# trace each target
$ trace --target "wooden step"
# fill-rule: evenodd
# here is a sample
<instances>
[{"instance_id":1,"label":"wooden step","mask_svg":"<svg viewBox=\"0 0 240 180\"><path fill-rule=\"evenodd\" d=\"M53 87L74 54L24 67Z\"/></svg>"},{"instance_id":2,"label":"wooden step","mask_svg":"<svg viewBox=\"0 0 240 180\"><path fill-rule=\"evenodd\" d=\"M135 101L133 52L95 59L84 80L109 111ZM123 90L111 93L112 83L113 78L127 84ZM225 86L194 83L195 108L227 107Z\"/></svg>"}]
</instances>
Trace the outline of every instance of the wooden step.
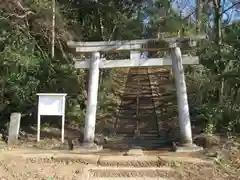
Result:
<instances>
[{"instance_id":1,"label":"wooden step","mask_svg":"<svg viewBox=\"0 0 240 180\"><path fill-rule=\"evenodd\" d=\"M146 139L153 139L157 138L158 140L158 131L154 130L150 130L146 133L143 133L143 132L139 135L143 137ZM134 132L129 133L118 131L117 133L117 137L114 137L110 139L114 140L114 138L120 139L123 140L123 139L128 140L133 140L132 137L132 133Z\"/></svg>"},{"instance_id":2,"label":"wooden step","mask_svg":"<svg viewBox=\"0 0 240 180\"><path fill-rule=\"evenodd\" d=\"M167 95L166 93L166 95L158 94L146 94L144 95L140 94L140 96L142 96L146 98L158 98L162 99L170 97L172 98L176 98L176 95L172 94ZM132 99L133 101L134 97L136 101L137 95L136 93L129 94L131 93L128 94L123 96L120 96L120 98L124 98L125 100L130 99Z\"/></svg>"},{"instance_id":3,"label":"wooden step","mask_svg":"<svg viewBox=\"0 0 240 180\"><path fill-rule=\"evenodd\" d=\"M123 98L132 97L137 97L138 95L143 96L149 97L149 96L153 95L164 96L166 94L174 94L176 97L176 92L175 88L167 87L162 87L164 88L158 87L150 89L144 89L140 91L140 93L136 90L138 89L128 89L121 92L117 92L119 93L117 95Z\"/></svg>"},{"instance_id":4,"label":"wooden step","mask_svg":"<svg viewBox=\"0 0 240 180\"><path fill-rule=\"evenodd\" d=\"M148 132L143 134L142 132L142 134L149 137L157 137L157 131L153 130L149 130ZM125 134L124 131L122 134L120 131L117 137L124 138L124 137L128 137L129 134Z\"/></svg>"},{"instance_id":5,"label":"wooden step","mask_svg":"<svg viewBox=\"0 0 240 180\"><path fill-rule=\"evenodd\" d=\"M138 107L139 110L144 109L154 109L154 105L152 100L150 99L152 101L145 103L147 102L140 101L140 103L139 103L137 108L137 104L135 103L129 104L125 104L120 106L121 110L136 110Z\"/></svg>"},{"instance_id":6,"label":"wooden step","mask_svg":"<svg viewBox=\"0 0 240 180\"><path fill-rule=\"evenodd\" d=\"M138 143L136 140L126 139L121 140L117 141L109 141L106 145L105 143L104 148L110 147L111 148L115 143L115 147L117 147L119 149L130 149L136 147L137 147L143 150L156 149L168 146L170 149L172 144L167 141L163 136L160 140L160 137L159 139L151 140L152 139L141 141L142 140L138 140ZM126 148L121 148L123 147L128 147Z\"/></svg>"},{"instance_id":7,"label":"wooden step","mask_svg":"<svg viewBox=\"0 0 240 180\"><path fill-rule=\"evenodd\" d=\"M140 81L139 79L139 83L138 85L138 81L137 80L133 80L126 82L125 88L128 87L139 87L140 84L142 86L147 86L151 84L152 85L156 85L160 86L166 84L170 84L174 86L174 82L172 80L166 79L162 80L164 79L160 80L162 79L156 79L153 81L152 79L151 81L147 79L142 80Z\"/></svg>"}]
</instances>

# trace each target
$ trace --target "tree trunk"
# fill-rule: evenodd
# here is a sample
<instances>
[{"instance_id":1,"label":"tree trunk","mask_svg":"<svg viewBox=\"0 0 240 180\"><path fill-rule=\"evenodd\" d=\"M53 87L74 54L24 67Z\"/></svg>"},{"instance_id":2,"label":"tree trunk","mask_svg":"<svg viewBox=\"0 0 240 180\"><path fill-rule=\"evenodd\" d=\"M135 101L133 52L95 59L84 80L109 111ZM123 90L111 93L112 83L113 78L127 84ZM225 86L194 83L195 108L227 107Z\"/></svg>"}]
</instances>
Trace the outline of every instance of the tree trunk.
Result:
<instances>
[{"instance_id":1,"label":"tree trunk","mask_svg":"<svg viewBox=\"0 0 240 180\"><path fill-rule=\"evenodd\" d=\"M52 0L52 58L56 57L55 56L55 9L56 11L55 7L56 9L56 4L55 0Z\"/></svg>"},{"instance_id":2,"label":"tree trunk","mask_svg":"<svg viewBox=\"0 0 240 180\"><path fill-rule=\"evenodd\" d=\"M202 19L201 18L202 12L201 14L202 10L202 5L201 0L196 0L196 23L197 23L196 27L196 31L198 34L201 30Z\"/></svg>"},{"instance_id":3,"label":"tree trunk","mask_svg":"<svg viewBox=\"0 0 240 180\"><path fill-rule=\"evenodd\" d=\"M222 72L223 71L224 65L222 61L222 57L221 46L222 42L221 27L221 1L219 0L214 0L214 18L215 34L216 34L215 38L215 42L217 45L217 60L216 64L218 73L220 76ZM224 78L221 78L220 81L219 98L219 99L220 104L223 100L224 92Z\"/></svg>"}]
</instances>

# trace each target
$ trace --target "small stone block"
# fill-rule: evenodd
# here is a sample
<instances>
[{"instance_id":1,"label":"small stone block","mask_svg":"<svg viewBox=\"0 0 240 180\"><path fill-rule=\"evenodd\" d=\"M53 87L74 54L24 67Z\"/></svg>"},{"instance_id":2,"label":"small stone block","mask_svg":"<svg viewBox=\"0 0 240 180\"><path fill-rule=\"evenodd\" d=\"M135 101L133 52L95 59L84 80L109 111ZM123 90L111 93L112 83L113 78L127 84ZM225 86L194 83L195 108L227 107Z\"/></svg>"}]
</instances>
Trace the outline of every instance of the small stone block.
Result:
<instances>
[{"instance_id":1,"label":"small stone block","mask_svg":"<svg viewBox=\"0 0 240 180\"><path fill-rule=\"evenodd\" d=\"M128 152L127 151L125 155L130 156L143 156L144 154L142 150L143 149L130 149Z\"/></svg>"},{"instance_id":2,"label":"small stone block","mask_svg":"<svg viewBox=\"0 0 240 180\"><path fill-rule=\"evenodd\" d=\"M176 147L175 152L194 152L203 151L203 148L194 144L190 144L192 145L188 145L178 146Z\"/></svg>"},{"instance_id":3,"label":"small stone block","mask_svg":"<svg viewBox=\"0 0 240 180\"><path fill-rule=\"evenodd\" d=\"M140 130L135 130L134 133L134 138L139 138L141 133L140 134Z\"/></svg>"},{"instance_id":4,"label":"small stone block","mask_svg":"<svg viewBox=\"0 0 240 180\"><path fill-rule=\"evenodd\" d=\"M84 143L79 146L75 148L72 149L75 151L80 151L80 153L96 152L98 152L102 150L103 148L103 146L95 144L96 143Z\"/></svg>"},{"instance_id":5,"label":"small stone block","mask_svg":"<svg viewBox=\"0 0 240 180\"><path fill-rule=\"evenodd\" d=\"M177 43L175 42L170 42L169 44L169 48L176 48L177 47Z\"/></svg>"},{"instance_id":6,"label":"small stone block","mask_svg":"<svg viewBox=\"0 0 240 180\"><path fill-rule=\"evenodd\" d=\"M95 136L94 141L95 144L99 145L103 144L107 144L108 140L108 138L102 135L98 135L100 136Z\"/></svg>"},{"instance_id":7,"label":"small stone block","mask_svg":"<svg viewBox=\"0 0 240 180\"><path fill-rule=\"evenodd\" d=\"M188 42L190 47L194 47L197 46L197 41L195 40L191 40Z\"/></svg>"}]
</instances>

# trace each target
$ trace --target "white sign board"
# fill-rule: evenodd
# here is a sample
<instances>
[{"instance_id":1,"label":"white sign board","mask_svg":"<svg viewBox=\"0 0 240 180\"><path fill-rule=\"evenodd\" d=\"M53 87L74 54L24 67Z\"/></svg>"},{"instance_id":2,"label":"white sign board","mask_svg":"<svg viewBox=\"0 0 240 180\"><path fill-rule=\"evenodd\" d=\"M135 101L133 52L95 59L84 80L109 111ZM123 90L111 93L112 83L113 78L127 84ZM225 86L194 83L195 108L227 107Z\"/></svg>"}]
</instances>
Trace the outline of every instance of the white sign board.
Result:
<instances>
[{"instance_id":1,"label":"white sign board","mask_svg":"<svg viewBox=\"0 0 240 180\"><path fill-rule=\"evenodd\" d=\"M40 139L40 119L41 115L52 116L62 116L62 142L64 142L64 133L65 115L65 103L66 95L68 94L62 93L39 93L38 96L38 124L37 141L41 140Z\"/></svg>"}]
</instances>

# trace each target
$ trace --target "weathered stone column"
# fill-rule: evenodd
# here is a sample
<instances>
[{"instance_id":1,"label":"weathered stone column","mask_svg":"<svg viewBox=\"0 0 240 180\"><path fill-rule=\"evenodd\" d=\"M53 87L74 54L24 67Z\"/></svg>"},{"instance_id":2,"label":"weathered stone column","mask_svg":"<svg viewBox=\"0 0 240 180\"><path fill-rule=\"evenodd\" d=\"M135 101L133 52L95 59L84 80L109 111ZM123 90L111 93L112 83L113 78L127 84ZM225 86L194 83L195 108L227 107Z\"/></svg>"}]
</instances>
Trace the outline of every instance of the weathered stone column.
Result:
<instances>
[{"instance_id":1,"label":"weathered stone column","mask_svg":"<svg viewBox=\"0 0 240 180\"><path fill-rule=\"evenodd\" d=\"M85 122L84 133L84 143L88 144L92 144L94 143L95 131L96 118L97 106L98 88L99 80L99 69L100 57L100 53L98 52L93 52L92 55L92 57L90 61L89 78L88 92L87 107Z\"/></svg>"},{"instance_id":2,"label":"weathered stone column","mask_svg":"<svg viewBox=\"0 0 240 180\"><path fill-rule=\"evenodd\" d=\"M181 51L179 47L174 46L170 49L172 60L172 68L175 81L176 88L177 94L178 109L179 117L180 133L180 137L182 145L188 145L192 144L192 135L191 124L190 119L188 102L187 95L186 85L184 71L182 63L182 58Z\"/></svg>"},{"instance_id":3,"label":"weathered stone column","mask_svg":"<svg viewBox=\"0 0 240 180\"><path fill-rule=\"evenodd\" d=\"M10 122L8 132L8 146L16 145L18 141L19 132L20 128L21 114L22 113L11 113L10 118Z\"/></svg>"}]
</instances>

